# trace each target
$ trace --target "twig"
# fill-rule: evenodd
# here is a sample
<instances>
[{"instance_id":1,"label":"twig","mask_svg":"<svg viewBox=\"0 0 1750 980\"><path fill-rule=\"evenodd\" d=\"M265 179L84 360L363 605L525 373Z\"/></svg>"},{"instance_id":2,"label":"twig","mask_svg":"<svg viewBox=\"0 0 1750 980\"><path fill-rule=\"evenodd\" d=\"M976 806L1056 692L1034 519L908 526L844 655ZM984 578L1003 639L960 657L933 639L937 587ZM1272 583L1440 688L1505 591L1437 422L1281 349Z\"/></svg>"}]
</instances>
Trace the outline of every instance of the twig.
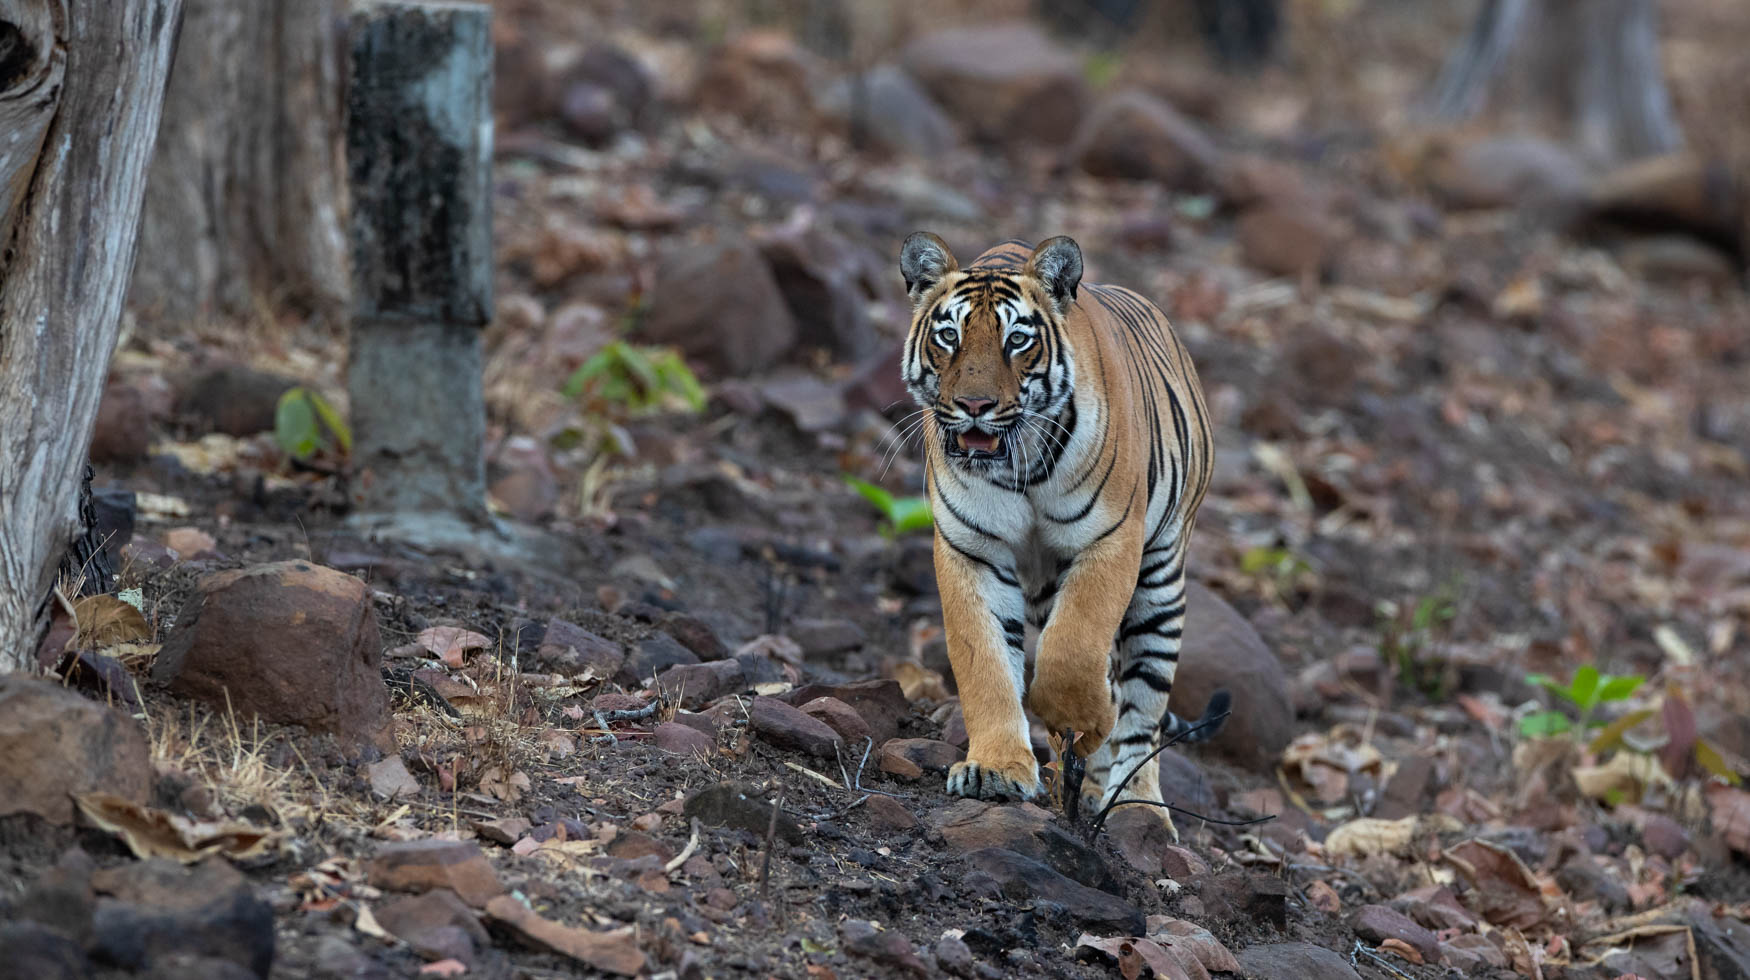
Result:
<instances>
[{"instance_id":1,"label":"twig","mask_svg":"<svg viewBox=\"0 0 1750 980\"><path fill-rule=\"evenodd\" d=\"M637 709L622 709L610 711L595 710L592 716L604 734L590 738L591 744L603 744L611 747L618 745L618 739L612 731L610 723L615 721L646 720L657 711L661 704L661 698L655 698L646 704Z\"/></svg>"},{"instance_id":2,"label":"twig","mask_svg":"<svg viewBox=\"0 0 1750 980\"><path fill-rule=\"evenodd\" d=\"M695 817L691 822L691 835L686 845L681 852L664 865L664 870L668 873L672 873L682 867L686 862L696 851L700 841L700 831L701 827L699 818Z\"/></svg>"},{"instance_id":3,"label":"twig","mask_svg":"<svg viewBox=\"0 0 1750 980\"><path fill-rule=\"evenodd\" d=\"M1351 965L1358 967L1357 955L1364 955L1376 965L1402 980L1413 980L1415 979L1399 970L1387 960L1366 946L1357 938L1351 952Z\"/></svg>"},{"instance_id":4,"label":"twig","mask_svg":"<svg viewBox=\"0 0 1750 980\"><path fill-rule=\"evenodd\" d=\"M781 788L774 802L766 836L766 843L760 875L759 888L762 901L769 901L769 876L772 853L774 849L778 820L785 797L785 790Z\"/></svg>"},{"instance_id":5,"label":"twig","mask_svg":"<svg viewBox=\"0 0 1750 980\"><path fill-rule=\"evenodd\" d=\"M1132 779L1147 765L1169 747L1197 732L1219 725L1232 712L1224 711L1214 716L1199 721L1164 742L1141 760L1124 778L1112 792L1112 801L1104 806L1096 816L1088 835L1090 839L1101 830L1108 815L1117 805L1137 803L1157 806L1210 823L1233 826L1248 826L1276 819L1273 815L1246 821L1227 821L1210 818L1192 811L1159 801L1135 799L1122 799L1122 793Z\"/></svg>"},{"instance_id":6,"label":"twig","mask_svg":"<svg viewBox=\"0 0 1750 980\"><path fill-rule=\"evenodd\" d=\"M830 779L830 777L791 761L785 760L783 766L805 775L831 788L838 789L846 788L839 783Z\"/></svg>"},{"instance_id":7,"label":"twig","mask_svg":"<svg viewBox=\"0 0 1750 980\"><path fill-rule=\"evenodd\" d=\"M838 746L835 742L835 758L838 758L841 774L845 776L846 785L852 792L887 796L898 799L897 794L861 786L861 778L873 746L873 739L870 735L866 740L865 748L854 776L846 774L842 757L838 756L839 750Z\"/></svg>"}]
</instances>

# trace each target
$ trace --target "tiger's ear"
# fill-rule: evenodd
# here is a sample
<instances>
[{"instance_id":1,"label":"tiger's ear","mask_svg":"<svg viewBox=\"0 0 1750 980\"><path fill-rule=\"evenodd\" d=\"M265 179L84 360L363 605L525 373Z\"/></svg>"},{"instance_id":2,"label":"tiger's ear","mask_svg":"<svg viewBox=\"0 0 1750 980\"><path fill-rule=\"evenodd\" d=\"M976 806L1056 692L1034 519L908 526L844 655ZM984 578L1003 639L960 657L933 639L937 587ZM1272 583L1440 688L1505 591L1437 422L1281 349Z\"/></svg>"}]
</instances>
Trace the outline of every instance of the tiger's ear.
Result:
<instances>
[{"instance_id":1,"label":"tiger's ear","mask_svg":"<svg viewBox=\"0 0 1750 980\"><path fill-rule=\"evenodd\" d=\"M1042 281L1053 300L1059 314L1064 313L1075 299L1083 270L1082 254L1077 242L1066 236L1058 236L1042 242L1037 246L1026 264L1024 272Z\"/></svg>"},{"instance_id":2,"label":"tiger's ear","mask_svg":"<svg viewBox=\"0 0 1750 980\"><path fill-rule=\"evenodd\" d=\"M903 242L900 254L900 269L908 294L915 300L931 289L948 274L958 270L958 263L943 240L934 234L920 231L912 234Z\"/></svg>"}]
</instances>

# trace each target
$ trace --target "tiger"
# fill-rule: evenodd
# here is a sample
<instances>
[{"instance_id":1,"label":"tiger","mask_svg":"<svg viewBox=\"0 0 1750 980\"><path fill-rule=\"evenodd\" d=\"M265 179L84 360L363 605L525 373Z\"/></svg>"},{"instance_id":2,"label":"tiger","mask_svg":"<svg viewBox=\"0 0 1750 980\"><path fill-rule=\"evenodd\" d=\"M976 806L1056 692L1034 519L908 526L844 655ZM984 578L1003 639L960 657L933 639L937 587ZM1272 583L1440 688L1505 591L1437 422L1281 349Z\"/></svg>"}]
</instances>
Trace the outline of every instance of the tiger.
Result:
<instances>
[{"instance_id":1,"label":"tiger","mask_svg":"<svg viewBox=\"0 0 1750 980\"><path fill-rule=\"evenodd\" d=\"M901 362L902 379L921 413L927 493L934 517L933 555L949 656L969 740L967 758L950 768L945 789L954 796L1030 800L1043 790L1026 714L1029 710L1055 733L1074 733L1073 751L1086 771L1081 790L1103 808L1113 805L1120 783L1167 737L1199 742L1215 734L1232 698L1218 690L1198 723L1168 711L1186 612L1186 546L1195 516L1209 485L1214 443L1199 379L1185 348L1157 306L1129 288L1083 282L1081 247L1069 237L999 243L962 269L940 236L917 231L900 248L900 270L914 310ZM1124 800L1151 803L1177 837L1160 794L1158 765L1148 765L1130 779ZM1024 642L1025 623L1040 630L1029 682Z\"/></svg>"}]
</instances>

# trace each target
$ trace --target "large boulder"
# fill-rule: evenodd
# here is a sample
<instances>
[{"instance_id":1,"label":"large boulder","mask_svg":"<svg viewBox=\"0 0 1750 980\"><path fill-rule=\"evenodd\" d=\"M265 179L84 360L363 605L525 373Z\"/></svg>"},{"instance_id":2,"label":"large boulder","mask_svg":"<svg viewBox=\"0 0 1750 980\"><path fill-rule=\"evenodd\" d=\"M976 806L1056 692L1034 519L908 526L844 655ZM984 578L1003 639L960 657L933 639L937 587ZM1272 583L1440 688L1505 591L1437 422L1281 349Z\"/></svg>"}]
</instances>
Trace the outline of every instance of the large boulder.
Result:
<instances>
[{"instance_id":1,"label":"large boulder","mask_svg":"<svg viewBox=\"0 0 1750 980\"><path fill-rule=\"evenodd\" d=\"M1196 716L1218 688L1229 691L1233 699L1232 713L1221 730L1208 744L1210 749L1234 762L1262 772L1272 772L1280 754L1292 738L1294 713L1286 675L1276 657L1249 622L1222 598L1198 582L1190 582L1187 589L1188 606L1181 655L1171 699L1173 710L1182 716Z\"/></svg>"},{"instance_id":2,"label":"large boulder","mask_svg":"<svg viewBox=\"0 0 1750 980\"><path fill-rule=\"evenodd\" d=\"M894 65L882 65L860 75L843 78L826 89L819 103L822 113L848 127L855 138L862 139L889 153L936 159L958 147L960 138L955 122L913 77Z\"/></svg>"},{"instance_id":3,"label":"large boulder","mask_svg":"<svg viewBox=\"0 0 1750 980\"><path fill-rule=\"evenodd\" d=\"M803 347L822 349L839 361L856 361L873 351L878 340L870 321L869 308L891 268L812 219L810 209L798 209L797 217L761 235L760 249L799 329L798 341Z\"/></svg>"},{"instance_id":4,"label":"large boulder","mask_svg":"<svg viewBox=\"0 0 1750 980\"><path fill-rule=\"evenodd\" d=\"M1200 127L1162 100L1139 90L1124 90L1105 97L1087 117L1078 130L1069 155L1081 169L1094 176L1153 181L1177 190L1202 190L1215 180L1222 154Z\"/></svg>"},{"instance_id":5,"label":"large boulder","mask_svg":"<svg viewBox=\"0 0 1750 980\"><path fill-rule=\"evenodd\" d=\"M31 812L58 824L70 824L74 817L73 795L99 791L144 804L150 792L150 750L140 727L129 717L50 681L17 674L0 675L0 816Z\"/></svg>"},{"instance_id":6,"label":"large boulder","mask_svg":"<svg viewBox=\"0 0 1750 980\"><path fill-rule=\"evenodd\" d=\"M638 325L640 339L678 346L685 355L719 377L740 377L771 365L788 353L797 340L798 328L784 296L759 248L740 238L686 245L668 252L659 263L650 308Z\"/></svg>"},{"instance_id":7,"label":"large boulder","mask_svg":"<svg viewBox=\"0 0 1750 980\"><path fill-rule=\"evenodd\" d=\"M200 579L197 593L184 607L153 668L153 679L178 693L269 721L294 723L336 735L351 743L369 742L384 750L392 749L388 692L380 674L382 643L370 591L362 581L334 569L296 560L216 573Z\"/></svg>"},{"instance_id":8,"label":"large boulder","mask_svg":"<svg viewBox=\"0 0 1750 980\"><path fill-rule=\"evenodd\" d=\"M923 36L905 47L902 66L978 139L995 143L1035 142L1059 146L1072 136L1088 102L1079 60L1031 24L1013 23L953 28Z\"/></svg>"}]
</instances>

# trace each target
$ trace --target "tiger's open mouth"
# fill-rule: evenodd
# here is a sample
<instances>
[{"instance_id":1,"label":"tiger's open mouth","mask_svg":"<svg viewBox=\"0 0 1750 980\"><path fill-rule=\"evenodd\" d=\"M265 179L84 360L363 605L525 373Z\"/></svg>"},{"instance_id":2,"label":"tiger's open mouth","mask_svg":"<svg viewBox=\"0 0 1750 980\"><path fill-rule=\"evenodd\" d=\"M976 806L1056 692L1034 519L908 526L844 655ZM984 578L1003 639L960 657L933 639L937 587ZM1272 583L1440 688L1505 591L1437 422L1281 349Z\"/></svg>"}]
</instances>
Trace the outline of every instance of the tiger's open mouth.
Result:
<instances>
[{"instance_id":1,"label":"tiger's open mouth","mask_svg":"<svg viewBox=\"0 0 1750 980\"><path fill-rule=\"evenodd\" d=\"M1007 454L1007 447L1003 434L986 432L978 429L970 429L956 434L950 444L949 455L970 458L998 458Z\"/></svg>"}]
</instances>

